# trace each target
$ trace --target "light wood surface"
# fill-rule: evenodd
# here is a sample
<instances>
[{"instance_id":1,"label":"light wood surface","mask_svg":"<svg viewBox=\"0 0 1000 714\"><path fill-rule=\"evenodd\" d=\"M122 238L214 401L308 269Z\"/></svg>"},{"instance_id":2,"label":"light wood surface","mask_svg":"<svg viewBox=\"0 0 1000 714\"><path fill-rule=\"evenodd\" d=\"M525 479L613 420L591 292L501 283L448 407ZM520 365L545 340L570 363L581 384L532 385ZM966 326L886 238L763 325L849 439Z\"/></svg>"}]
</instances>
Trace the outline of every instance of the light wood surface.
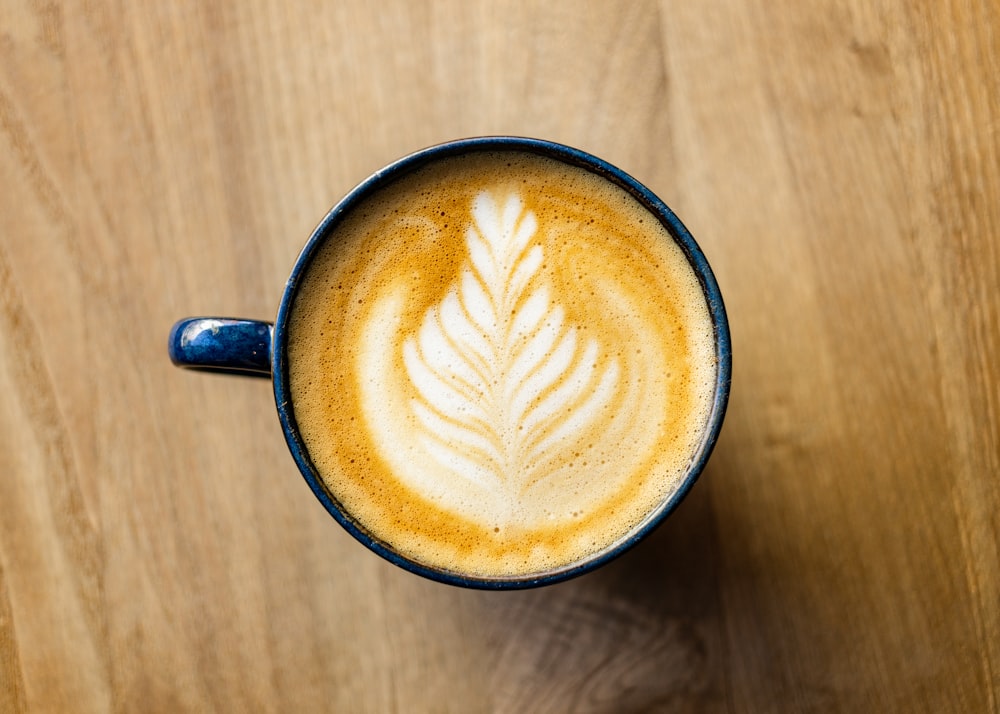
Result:
<instances>
[{"instance_id":1,"label":"light wood surface","mask_svg":"<svg viewBox=\"0 0 1000 714\"><path fill-rule=\"evenodd\" d=\"M0 711L56 712L1000 712L1000 50L1000 6L992 2L511 2L148 2L5 0L0 15ZM285 277L310 230L335 200L375 169L410 151L447 139L498 132L537 136L572 144L617 164L659 193L692 229L716 270L733 324L734 384L727 422L708 470L681 509L643 545L595 574L535 592L483 593L434 584L395 568L357 544L317 504L287 455L267 382L181 372L169 365L164 344L173 320L193 313L273 318Z\"/></svg>"}]
</instances>

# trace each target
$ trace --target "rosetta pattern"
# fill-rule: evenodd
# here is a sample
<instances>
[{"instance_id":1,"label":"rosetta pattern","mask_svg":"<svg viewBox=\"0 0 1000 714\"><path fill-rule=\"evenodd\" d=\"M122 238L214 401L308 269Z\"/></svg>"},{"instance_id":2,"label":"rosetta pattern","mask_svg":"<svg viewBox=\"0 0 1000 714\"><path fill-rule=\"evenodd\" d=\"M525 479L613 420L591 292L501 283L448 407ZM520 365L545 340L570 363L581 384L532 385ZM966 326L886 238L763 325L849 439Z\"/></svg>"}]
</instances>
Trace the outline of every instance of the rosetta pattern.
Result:
<instances>
[{"instance_id":1,"label":"rosetta pattern","mask_svg":"<svg viewBox=\"0 0 1000 714\"><path fill-rule=\"evenodd\" d=\"M531 242L538 230L537 218L516 194L501 202L487 191L473 199L471 224L466 233L468 260L441 302L427 310L418 333L403 343L403 364L417 394L409 404L417 426L419 443L440 467L498 494L519 497L567 459L563 452L575 435L594 423L611 403L620 379L619 361L612 357L600 368L600 347L594 338L583 339L578 328L567 323L565 310L552 299L550 287L541 279L543 248Z\"/></svg>"}]
</instances>

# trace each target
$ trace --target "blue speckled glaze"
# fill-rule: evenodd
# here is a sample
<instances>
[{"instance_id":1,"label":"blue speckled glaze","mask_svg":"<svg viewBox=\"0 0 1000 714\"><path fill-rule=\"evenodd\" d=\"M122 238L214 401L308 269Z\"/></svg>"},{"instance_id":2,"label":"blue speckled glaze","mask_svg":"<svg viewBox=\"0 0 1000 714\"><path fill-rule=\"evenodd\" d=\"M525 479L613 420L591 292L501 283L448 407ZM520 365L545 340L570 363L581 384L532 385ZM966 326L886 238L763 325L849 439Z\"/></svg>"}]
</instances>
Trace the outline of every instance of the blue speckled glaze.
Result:
<instances>
[{"instance_id":1,"label":"blue speckled glaze","mask_svg":"<svg viewBox=\"0 0 1000 714\"><path fill-rule=\"evenodd\" d=\"M703 470L720 432L728 401L731 379L731 344L727 316L718 284L698 244L673 212L647 188L617 168L585 152L548 141L515 137L483 137L455 141L430 147L403 158L368 177L331 210L314 231L297 260L287 282L273 329L270 369L279 418L292 455L312 491L330 514L361 543L391 562L414 573L444 583L464 587L497 590L529 588L563 581L595 569L622 554L654 530L683 500ZM596 173L629 192L661 221L687 256L699 277L714 324L718 367L714 400L708 429L681 485L662 505L620 541L580 563L532 575L507 578L476 577L435 568L407 559L374 537L341 508L323 482L312 463L297 426L290 398L287 352L288 320L300 281L319 246L331 235L346 214L363 198L400 177L436 159L482 151L505 151L526 152L546 156ZM171 332L171 356L175 363L213 369L222 361L224 369L266 373L264 369L242 370L246 362L259 367L259 352L242 356L240 343L251 329L241 327L232 340L223 340L219 359L214 360L213 343L205 335L205 351L196 353L201 362L189 360L190 352L178 351L185 359L175 359L175 336L181 323ZM266 322L236 321L259 326L258 335L272 327Z\"/></svg>"},{"instance_id":2,"label":"blue speckled glaze","mask_svg":"<svg viewBox=\"0 0 1000 714\"><path fill-rule=\"evenodd\" d=\"M193 317L178 321L171 330L168 341L168 353L173 363L178 366L197 370L267 377L271 375L271 324L259 321L231 318Z\"/></svg>"}]
</instances>

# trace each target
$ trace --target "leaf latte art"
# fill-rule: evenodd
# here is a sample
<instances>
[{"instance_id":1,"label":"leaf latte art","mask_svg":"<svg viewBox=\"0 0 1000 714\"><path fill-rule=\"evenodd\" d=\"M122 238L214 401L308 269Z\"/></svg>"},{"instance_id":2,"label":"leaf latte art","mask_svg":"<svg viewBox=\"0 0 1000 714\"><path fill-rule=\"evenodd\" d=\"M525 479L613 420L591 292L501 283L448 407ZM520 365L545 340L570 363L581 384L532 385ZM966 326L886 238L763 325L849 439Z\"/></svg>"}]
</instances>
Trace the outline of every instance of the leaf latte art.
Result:
<instances>
[{"instance_id":1,"label":"leaf latte art","mask_svg":"<svg viewBox=\"0 0 1000 714\"><path fill-rule=\"evenodd\" d=\"M552 302L548 286L528 288L544 259L542 247L529 243L537 230L536 218L514 194L501 205L486 191L475 198L472 211L474 221L467 233L469 264L441 303L427 311L417 338L409 338L402 347L406 369L419 394L410 404L422 430L419 443L451 477L469 479L511 503L539 479L544 479L568 436L589 424L608 403L618 382L619 368L615 359L601 372L594 368L599 346L594 338L583 342L575 328L566 324L564 310Z\"/></svg>"},{"instance_id":2,"label":"leaf latte art","mask_svg":"<svg viewBox=\"0 0 1000 714\"><path fill-rule=\"evenodd\" d=\"M574 562L625 538L677 488L704 433L714 380L712 324L697 276L664 227L633 197L600 176L542 157L513 152L464 155L439 161L399 179L348 212L304 276L290 325L288 363L295 417L311 459L334 499L372 536L407 557L456 572L498 576L540 572Z\"/></svg>"},{"instance_id":3,"label":"leaf latte art","mask_svg":"<svg viewBox=\"0 0 1000 714\"><path fill-rule=\"evenodd\" d=\"M362 407L383 456L413 489L447 509L501 529L571 519L588 512L624 478L633 458L616 453L623 447L641 458L652 445L658 424L636 425L634 415L651 398L666 399L653 384L650 394L640 395L641 365L629 365L570 321L541 271L546 259L544 248L533 241L540 229L535 213L526 209L520 195L481 192L471 201L470 224L465 233L466 260L441 299L425 311L416 332L403 340L399 349L405 373L393 379L394 327L402 321L403 298L395 291L378 303L362 340L358 373L369 376L362 385ZM625 319L625 333L633 343L640 345L642 326ZM629 301L609 286L602 298L612 303Z\"/></svg>"}]
</instances>

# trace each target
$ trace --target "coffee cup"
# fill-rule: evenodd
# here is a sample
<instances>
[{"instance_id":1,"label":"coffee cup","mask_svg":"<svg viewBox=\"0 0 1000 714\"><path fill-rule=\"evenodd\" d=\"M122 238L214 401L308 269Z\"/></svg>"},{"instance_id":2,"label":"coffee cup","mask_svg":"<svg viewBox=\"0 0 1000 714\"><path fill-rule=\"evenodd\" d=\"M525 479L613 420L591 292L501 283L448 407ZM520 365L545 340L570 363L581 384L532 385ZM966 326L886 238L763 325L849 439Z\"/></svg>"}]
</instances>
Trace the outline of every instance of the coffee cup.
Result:
<instances>
[{"instance_id":1,"label":"coffee cup","mask_svg":"<svg viewBox=\"0 0 1000 714\"><path fill-rule=\"evenodd\" d=\"M629 175L592 155L554 142L516 137L483 137L450 142L418 151L372 174L334 207L313 232L292 269L274 322L202 317L180 320L169 334L169 357L184 368L271 377L280 425L293 458L311 490L331 515L362 544L400 567L440 582L483 589L526 588L558 582L602 566L644 538L676 508L701 473L720 432L730 391L731 355L728 323L719 287L702 252L682 223L660 199Z\"/></svg>"}]
</instances>

